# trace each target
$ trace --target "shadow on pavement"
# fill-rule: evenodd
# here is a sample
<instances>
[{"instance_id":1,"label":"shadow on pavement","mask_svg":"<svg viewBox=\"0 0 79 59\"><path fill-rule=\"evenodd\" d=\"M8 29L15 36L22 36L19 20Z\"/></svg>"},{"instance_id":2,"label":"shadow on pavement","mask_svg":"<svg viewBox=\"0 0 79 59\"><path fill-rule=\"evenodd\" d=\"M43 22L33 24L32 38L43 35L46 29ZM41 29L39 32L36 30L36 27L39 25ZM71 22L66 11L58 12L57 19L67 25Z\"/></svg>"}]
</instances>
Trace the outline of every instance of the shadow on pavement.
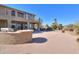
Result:
<instances>
[{"instance_id":1,"label":"shadow on pavement","mask_svg":"<svg viewBox=\"0 0 79 59\"><path fill-rule=\"evenodd\" d=\"M51 31L34 31L33 34L36 34L46 32L53 32Z\"/></svg>"},{"instance_id":2,"label":"shadow on pavement","mask_svg":"<svg viewBox=\"0 0 79 59\"><path fill-rule=\"evenodd\" d=\"M34 31L33 34L42 33L44 31Z\"/></svg>"},{"instance_id":3,"label":"shadow on pavement","mask_svg":"<svg viewBox=\"0 0 79 59\"><path fill-rule=\"evenodd\" d=\"M33 38L32 40L33 41L29 43L43 43L47 42L47 39L46 38L38 37L37 38Z\"/></svg>"}]
</instances>

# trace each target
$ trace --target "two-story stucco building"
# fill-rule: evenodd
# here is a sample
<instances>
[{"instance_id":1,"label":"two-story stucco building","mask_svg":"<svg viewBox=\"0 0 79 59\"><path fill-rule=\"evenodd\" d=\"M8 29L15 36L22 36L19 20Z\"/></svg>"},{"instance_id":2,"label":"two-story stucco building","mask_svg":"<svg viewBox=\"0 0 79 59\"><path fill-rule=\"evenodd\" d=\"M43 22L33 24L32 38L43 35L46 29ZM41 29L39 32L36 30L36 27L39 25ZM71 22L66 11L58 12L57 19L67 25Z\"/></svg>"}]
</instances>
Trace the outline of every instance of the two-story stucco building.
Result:
<instances>
[{"instance_id":1,"label":"two-story stucco building","mask_svg":"<svg viewBox=\"0 0 79 59\"><path fill-rule=\"evenodd\" d=\"M35 15L31 13L23 11L13 8L2 5L0 5L0 28L12 28L16 30L21 29L32 29L36 27L35 24L39 25L37 27L38 29L40 26L40 22L37 20L35 20Z\"/></svg>"}]
</instances>

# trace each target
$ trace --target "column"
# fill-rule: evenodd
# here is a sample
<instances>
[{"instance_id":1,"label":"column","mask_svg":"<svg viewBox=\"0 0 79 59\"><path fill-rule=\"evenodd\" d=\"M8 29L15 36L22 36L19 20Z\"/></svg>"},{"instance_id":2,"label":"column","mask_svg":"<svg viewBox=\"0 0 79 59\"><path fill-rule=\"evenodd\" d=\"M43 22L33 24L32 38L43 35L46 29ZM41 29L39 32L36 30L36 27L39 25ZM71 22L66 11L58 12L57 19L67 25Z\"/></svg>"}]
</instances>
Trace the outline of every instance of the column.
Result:
<instances>
[{"instance_id":1,"label":"column","mask_svg":"<svg viewBox=\"0 0 79 59\"><path fill-rule=\"evenodd\" d=\"M32 27L33 25L33 29L35 29L35 24L33 22Z\"/></svg>"},{"instance_id":2,"label":"column","mask_svg":"<svg viewBox=\"0 0 79 59\"><path fill-rule=\"evenodd\" d=\"M27 29L30 29L30 22L27 22Z\"/></svg>"},{"instance_id":3,"label":"column","mask_svg":"<svg viewBox=\"0 0 79 59\"><path fill-rule=\"evenodd\" d=\"M7 22L8 24L8 28L11 28L11 22L9 18Z\"/></svg>"},{"instance_id":4,"label":"column","mask_svg":"<svg viewBox=\"0 0 79 59\"><path fill-rule=\"evenodd\" d=\"M11 10L8 10L8 14L7 21L7 27L10 28L11 28L11 19L12 21L11 14Z\"/></svg>"}]
</instances>

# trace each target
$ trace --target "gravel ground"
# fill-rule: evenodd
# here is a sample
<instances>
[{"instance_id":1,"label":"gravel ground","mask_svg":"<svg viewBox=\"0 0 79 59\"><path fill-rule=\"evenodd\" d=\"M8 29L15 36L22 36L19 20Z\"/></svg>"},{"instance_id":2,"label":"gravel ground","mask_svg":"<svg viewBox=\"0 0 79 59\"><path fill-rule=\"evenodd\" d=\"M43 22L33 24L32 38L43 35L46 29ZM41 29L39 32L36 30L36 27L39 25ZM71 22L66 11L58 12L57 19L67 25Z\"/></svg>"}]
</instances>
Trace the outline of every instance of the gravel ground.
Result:
<instances>
[{"instance_id":1,"label":"gravel ground","mask_svg":"<svg viewBox=\"0 0 79 59\"><path fill-rule=\"evenodd\" d=\"M35 33L33 35L33 41L29 43L20 44L10 45L0 45L0 53L3 53L8 54L6 53L13 54L63 54L61 53L66 54L70 54L75 53L73 54L78 53L79 53L79 42L77 42L76 38L78 37L71 35L67 33L62 33L59 31L54 31L56 32L52 31L49 31L51 32L47 32Z\"/></svg>"}]
</instances>

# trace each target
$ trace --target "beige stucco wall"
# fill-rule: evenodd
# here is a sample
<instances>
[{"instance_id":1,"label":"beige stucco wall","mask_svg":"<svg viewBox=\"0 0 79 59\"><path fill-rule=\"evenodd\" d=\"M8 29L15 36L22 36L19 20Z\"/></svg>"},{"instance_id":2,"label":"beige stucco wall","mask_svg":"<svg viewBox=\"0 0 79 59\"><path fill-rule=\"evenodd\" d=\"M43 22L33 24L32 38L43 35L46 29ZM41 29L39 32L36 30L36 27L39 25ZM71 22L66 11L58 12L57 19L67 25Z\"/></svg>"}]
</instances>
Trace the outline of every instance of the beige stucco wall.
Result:
<instances>
[{"instance_id":1,"label":"beige stucco wall","mask_svg":"<svg viewBox=\"0 0 79 59\"><path fill-rule=\"evenodd\" d=\"M35 20L35 15L31 14L33 18L32 20L28 19L26 15L25 14L29 15L28 14L28 13L23 12L24 13L24 18L20 17L17 16L17 12L22 12L22 11L17 10L13 8L3 7L5 6L0 6L0 19L5 20L7 20L7 27L10 28L11 28L12 23L10 22L15 21L21 22L32 23L36 23L36 24L40 22L37 20ZM11 11L14 10L15 10L16 14L15 12L16 16L11 16ZM28 25L28 29L30 27L29 23Z\"/></svg>"},{"instance_id":2,"label":"beige stucco wall","mask_svg":"<svg viewBox=\"0 0 79 59\"><path fill-rule=\"evenodd\" d=\"M24 12L14 9L1 6L0 7L0 19L4 19L11 20L9 19L14 20L18 20L16 21L21 20L19 21L24 20L25 20L25 21L30 19L26 18L26 16L25 12ZM20 17L17 16L17 12L21 12L24 13L24 18ZM11 16L11 11L14 10L15 12L15 16ZM33 15L32 14L33 18L31 21L34 20L35 16ZM6 15L6 13L7 13L7 14Z\"/></svg>"},{"instance_id":3,"label":"beige stucco wall","mask_svg":"<svg viewBox=\"0 0 79 59\"><path fill-rule=\"evenodd\" d=\"M32 34L33 30L18 30L20 31L12 32L1 32L0 35L0 44L16 44L21 43L19 44L28 42L32 41Z\"/></svg>"}]
</instances>

